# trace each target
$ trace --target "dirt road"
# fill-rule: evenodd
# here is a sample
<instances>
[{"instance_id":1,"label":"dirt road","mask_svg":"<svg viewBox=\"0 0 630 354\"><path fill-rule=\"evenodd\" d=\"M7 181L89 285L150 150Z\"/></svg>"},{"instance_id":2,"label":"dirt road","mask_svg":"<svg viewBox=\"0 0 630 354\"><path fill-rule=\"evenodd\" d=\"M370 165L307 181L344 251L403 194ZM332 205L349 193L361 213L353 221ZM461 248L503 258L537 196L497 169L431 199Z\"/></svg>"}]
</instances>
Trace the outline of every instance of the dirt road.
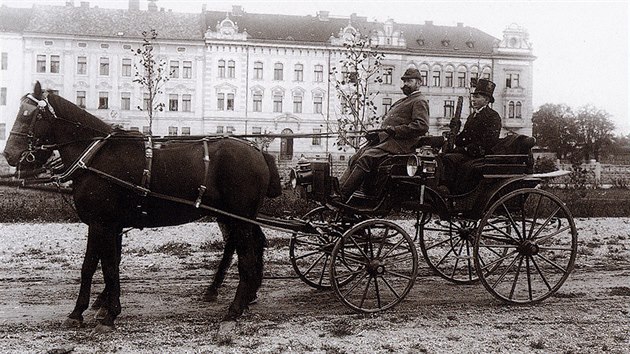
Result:
<instances>
[{"instance_id":1,"label":"dirt road","mask_svg":"<svg viewBox=\"0 0 630 354\"><path fill-rule=\"evenodd\" d=\"M106 335L91 335L94 310L86 311L86 327L78 329L62 329L61 323L74 306L87 227L77 224L0 224L0 351L44 353L149 352L261 352L270 353L293 352L347 353L360 352L542 352L572 353L599 352L628 353L630 346L630 219L577 219L580 243L576 269L556 295L535 306L508 306L493 298L481 285L455 285L431 274L423 262L415 285L405 300L394 309L375 315L354 314L337 300L333 292L322 292L311 288L295 277L288 258L288 234L267 231L271 246L266 253L265 279L257 303L251 306L251 311L238 321L230 336L217 336L219 321L233 297L237 281L234 265L216 304L202 302L200 296L210 281L220 254L220 237L215 224L194 224L157 230L133 230L125 236L121 270L123 311L117 321L117 331ZM102 277L96 276L93 294L103 289Z\"/></svg>"}]
</instances>

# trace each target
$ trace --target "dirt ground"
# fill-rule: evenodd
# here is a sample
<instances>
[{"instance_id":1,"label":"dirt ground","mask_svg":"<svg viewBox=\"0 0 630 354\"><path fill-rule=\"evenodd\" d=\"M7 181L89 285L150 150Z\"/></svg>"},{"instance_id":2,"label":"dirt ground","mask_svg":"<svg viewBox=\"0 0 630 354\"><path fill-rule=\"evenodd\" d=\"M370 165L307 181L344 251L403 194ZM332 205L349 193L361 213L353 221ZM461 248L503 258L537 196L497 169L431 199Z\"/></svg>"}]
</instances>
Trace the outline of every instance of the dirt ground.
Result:
<instances>
[{"instance_id":1,"label":"dirt ground","mask_svg":"<svg viewBox=\"0 0 630 354\"><path fill-rule=\"evenodd\" d=\"M94 310L87 310L85 328L65 329L60 325L73 307L78 292L80 271L88 227L80 224L0 224L0 351L15 353L92 353L115 352L169 353L178 352L278 353L291 352L337 353L398 352L406 353L497 352L583 353L592 352L630 353L630 218L576 219L580 241L575 270L556 295L537 305L508 306L493 298L481 284L455 285L433 275L423 261L414 287L404 301L395 308L380 314L359 315L346 308L332 293L315 290L297 279L288 259L289 233L265 230L271 244L265 255L265 276L258 303L228 331L218 335L219 322L233 297L237 283L236 266L232 267L216 303L201 302L201 295L210 281L220 255L221 238L215 223L199 223L160 229L131 230L124 238L123 260L121 265L122 313L118 318L116 332L92 335ZM100 273L95 278L93 296L104 287Z\"/></svg>"}]
</instances>

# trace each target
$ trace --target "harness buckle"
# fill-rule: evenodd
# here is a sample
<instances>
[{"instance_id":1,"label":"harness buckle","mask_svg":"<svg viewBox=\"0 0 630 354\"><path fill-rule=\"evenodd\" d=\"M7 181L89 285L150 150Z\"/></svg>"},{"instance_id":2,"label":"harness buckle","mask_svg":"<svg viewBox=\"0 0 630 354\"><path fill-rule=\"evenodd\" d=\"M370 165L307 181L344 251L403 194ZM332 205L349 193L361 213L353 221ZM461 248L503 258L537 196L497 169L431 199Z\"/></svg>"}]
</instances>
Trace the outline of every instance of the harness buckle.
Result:
<instances>
[{"instance_id":1,"label":"harness buckle","mask_svg":"<svg viewBox=\"0 0 630 354\"><path fill-rule=\"evenodd\" d=\"M201 186L197 189L199 193L194 205L196 207L194 208L199 208L201 204L202 198L207 188L203 185L199 185Z\"/></svg>"}]
</instances>

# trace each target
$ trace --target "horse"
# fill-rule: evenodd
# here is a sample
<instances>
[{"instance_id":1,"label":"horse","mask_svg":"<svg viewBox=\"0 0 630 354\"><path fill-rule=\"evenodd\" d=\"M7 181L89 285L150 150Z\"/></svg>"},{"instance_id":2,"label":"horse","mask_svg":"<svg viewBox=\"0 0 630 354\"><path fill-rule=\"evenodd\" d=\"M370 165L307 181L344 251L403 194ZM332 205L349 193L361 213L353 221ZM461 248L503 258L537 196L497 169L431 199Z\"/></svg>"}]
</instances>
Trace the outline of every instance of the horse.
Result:
<instances>
[{"instance_id":1,"label":"horse","mask_svg":"<svg viewBox=\"0 0 630 354\"><path fill-rule=\"evenodd\" d=\"M234 250L238 257L239 283L233 300L222 320L227 321L238 319L254 298L262 282L263 252L266 241L259 224L253 222L265 197L275 197L281 194L280 179L274 157L257 149L245 140L229 137L208 137L193 141L174 141L165 143L162 148L154 148L151 138L137 132L117 129L58 95L43 91L38 81L32 93L24 96L4 151L7 162L12 166L17 166L24 157L42 150L57 150L66 170L58 176L59 180L72 181L72 196L79 219L88 226L88 240L81 271L81 282L75 307L63 323L67 326L83 326L83 313L89 306L91 282L99 261L101 262L105 288L95 301L104 310L94 331L107 332L115 329L115 320L121 312L119 266L121 254L122 232L124 228L162 227L192 222L209 215L215 215L225 231L227 267Z\"/></svg>"}]
</instances>

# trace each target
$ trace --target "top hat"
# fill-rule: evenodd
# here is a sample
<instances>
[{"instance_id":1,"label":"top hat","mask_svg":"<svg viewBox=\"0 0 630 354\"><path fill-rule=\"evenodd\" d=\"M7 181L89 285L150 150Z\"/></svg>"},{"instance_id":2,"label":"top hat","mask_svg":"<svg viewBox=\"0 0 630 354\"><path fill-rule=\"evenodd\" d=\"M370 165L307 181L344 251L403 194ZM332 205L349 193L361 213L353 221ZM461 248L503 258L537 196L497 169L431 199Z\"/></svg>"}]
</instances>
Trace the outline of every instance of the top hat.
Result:
<instances>
[{"instance_id":1,"label":"top hat","mask_svg":"<svg viewBox=\"0 0 630 354\"><path fill-rule=\"evenodd\" d=\"M494 99L493 94L496 84L486 79L478 79L473 94L480 94L485 96L489 98L490 103L494 103Z\"/></svg>"},{"instance_id":2,"label":"top hat","mask_svg":"<svg viewBox=\"0 0 630 354\"><path fill-rule=\"evenodd\" d=\"M401 78L401 80L410 79L416 79L421 80L422 78L418 69L414 68L408 68L405 72Z\"/></svg>"}]
</instances>

